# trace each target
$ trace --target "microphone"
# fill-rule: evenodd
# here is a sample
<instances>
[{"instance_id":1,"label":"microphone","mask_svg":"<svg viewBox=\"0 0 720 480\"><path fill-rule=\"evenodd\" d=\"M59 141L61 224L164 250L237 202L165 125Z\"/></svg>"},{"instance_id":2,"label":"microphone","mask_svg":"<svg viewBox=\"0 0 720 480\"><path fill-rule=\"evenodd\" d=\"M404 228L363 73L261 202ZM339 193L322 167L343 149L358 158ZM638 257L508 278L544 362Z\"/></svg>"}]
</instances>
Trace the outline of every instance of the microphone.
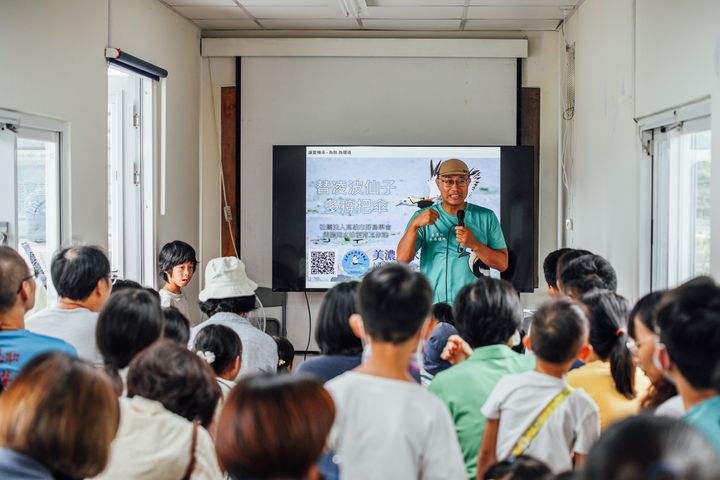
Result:
<instances>
[{"instance_id":1,"label":"microphone","mask_svg":"<svg viewBox=\"0 0 720 480\"><path fill-rule=\"evenodd\" d=\"M465 223L464 224L465 212L464 210L459 210L456 215L457 217L458 223L458 227L464 227ZM466 254L465 249L460 245L458 245L457 250L457 252L463 256Z\"/></svg>"}]
</instances>

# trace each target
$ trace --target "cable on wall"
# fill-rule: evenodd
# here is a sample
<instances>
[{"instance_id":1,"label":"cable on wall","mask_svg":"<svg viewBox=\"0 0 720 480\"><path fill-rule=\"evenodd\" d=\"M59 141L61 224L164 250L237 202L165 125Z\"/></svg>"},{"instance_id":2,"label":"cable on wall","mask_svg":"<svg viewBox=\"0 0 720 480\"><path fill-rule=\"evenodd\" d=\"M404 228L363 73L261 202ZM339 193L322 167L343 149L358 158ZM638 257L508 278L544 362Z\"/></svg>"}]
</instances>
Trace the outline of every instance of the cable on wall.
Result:
<instances>
[{"instance_id":1,"label":"cable on wall","mask_svg":"<svg viewBox=\"0 0 720 480\"><path fill-rule=\"evenodd\" d=\"M216 141L221 184L221 189L223 200L223 218L226 223L231 240L232 246L236 257L240 258L238 251L232 226L232 210L227 200L226 185L222 162L222 153L220 128L218 124L218 118L217 105L215 93L215 85L212 74L212 59L208 57L208 67L210 86L211 100Z\"/></svg>"}]
</instances>

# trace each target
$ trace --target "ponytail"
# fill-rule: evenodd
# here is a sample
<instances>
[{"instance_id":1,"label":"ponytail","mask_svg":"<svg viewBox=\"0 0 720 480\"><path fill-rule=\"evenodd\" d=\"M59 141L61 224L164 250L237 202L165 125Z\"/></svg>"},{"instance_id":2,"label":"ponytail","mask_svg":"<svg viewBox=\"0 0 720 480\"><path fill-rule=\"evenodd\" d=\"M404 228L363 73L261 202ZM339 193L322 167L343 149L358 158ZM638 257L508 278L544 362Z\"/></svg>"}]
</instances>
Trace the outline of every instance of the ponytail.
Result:
<instances>
[{"instance_id":1,"label":"ponytail","mask_svg":"<svg viewBox=\"0 0 720 480\"><path fill-rule=\"evenodd\" d=\"M581 302L586 305L590 313L590 342L596 354L604 361L609 361L611 373L617 392L629 399L635 398L635 367L632 355L627 346L627 336L624 325L628 314L629 306L625 298L613 292L606 290L594 290L582 296Z\"/></svg>"},{"instance_id":2,"label":"ponytail","mask_svg":"<svg viewBox=\"0 0 720 480\"><path fill-rule=\"evenodd\" d=\"M618 329L615 344L610 353L610 367L616 390L628 399L633 399L636 395L634 386L635 380L635 366L633 360L632 354L627 346L627 335L622 329Z\"/></svg>"}]
</instances>

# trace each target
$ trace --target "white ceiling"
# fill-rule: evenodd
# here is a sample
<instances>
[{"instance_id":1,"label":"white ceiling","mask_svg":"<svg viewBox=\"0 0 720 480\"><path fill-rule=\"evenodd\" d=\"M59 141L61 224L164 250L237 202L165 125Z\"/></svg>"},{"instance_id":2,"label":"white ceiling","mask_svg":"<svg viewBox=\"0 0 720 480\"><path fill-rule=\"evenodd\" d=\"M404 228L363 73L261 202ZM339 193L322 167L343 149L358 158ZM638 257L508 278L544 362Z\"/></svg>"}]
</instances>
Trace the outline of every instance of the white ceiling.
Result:
<instances>
[{"instance_id":1,"label":"white ceiling","mask_svg":"<svg viewBox=\"0 0 720 480\"><path fill-rule=\"evenodd\" d=\"M181 15L187 18L204 30L380 30L399 31L403 30L426 31L556 30L561 20L582 0L160 0Z\"/></svg>"}]
</instances>

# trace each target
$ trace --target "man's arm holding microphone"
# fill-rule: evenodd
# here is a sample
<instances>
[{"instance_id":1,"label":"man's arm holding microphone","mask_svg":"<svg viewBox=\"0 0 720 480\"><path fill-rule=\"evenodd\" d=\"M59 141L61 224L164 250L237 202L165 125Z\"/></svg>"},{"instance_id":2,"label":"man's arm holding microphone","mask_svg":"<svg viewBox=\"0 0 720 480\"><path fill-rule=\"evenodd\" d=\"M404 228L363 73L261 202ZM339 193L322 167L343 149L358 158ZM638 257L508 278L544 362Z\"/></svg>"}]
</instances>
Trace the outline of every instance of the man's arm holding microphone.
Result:
<instances>
[{"instance_id":1,"label":"man's arm holding microphone","mask_svg":"<svg viewBox=\"0 0 720 480\"><path fill-rule=\"evenodd\" d=\"M469 228L464 226L456 226L456 240L459 244L472 250L483 263L490 267L502 272L506 270L508 266L509 256L507 248L495 250L480 242Z\"/></svg>"}]
</instances>

